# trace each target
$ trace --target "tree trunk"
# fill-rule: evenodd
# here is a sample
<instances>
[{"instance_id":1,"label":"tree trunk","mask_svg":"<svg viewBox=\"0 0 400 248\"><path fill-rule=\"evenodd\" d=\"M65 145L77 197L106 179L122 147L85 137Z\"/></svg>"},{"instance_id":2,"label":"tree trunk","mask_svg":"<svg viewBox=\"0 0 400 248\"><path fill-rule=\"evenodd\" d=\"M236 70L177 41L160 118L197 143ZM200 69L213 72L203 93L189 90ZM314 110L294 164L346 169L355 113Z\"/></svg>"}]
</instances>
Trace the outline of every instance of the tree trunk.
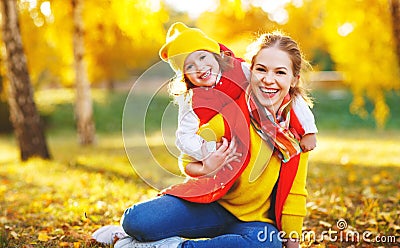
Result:
<instances>
[{"instance_id":1,"label":"tree trunk","mask_svg":"<svg viewBox=\"0 0 400 248\"><path fill-rule=\"evenodd\" d=\"M13 0L1 0L0 5L1 5L3 40L5 45L6 53L7 76L9 80L9 84L8 101L10 109L10 117L20 149L20 156L22 160L26 160L31 157L38 156L42 158L49 159L50 155L48 150L43 128L33 97L33 92L28 71L26 59L23 49L19 26L17 6L17 1Z\"/></svg>"},{"instance_id":2,"label":"tree trunk","mask_svg":"<svg viewBox=\"0 0 400 248\"><path fill-rule=\"evenodd\" d=\"M392 19L393 31L396 47L397 56L399 65L400 67L400 0L391 0L391 13Z\"/></svg>"},{"instance_id":3,"label":"tree trunk","mask_svg":"<svg viewBox=\"0 0 400 248\"><path fill-rule=\"evenodd\" d=\"M75 68L76 98L75 113L77 125L77 129L79 141L81 144L86 145L94 143L95 135L95 126L93 120L93 110L90 86L86 70L84 59L83 23L82 18L82 10L83 0L72 0L74 30L73 39Z\"/></svg>"}]
</instances>

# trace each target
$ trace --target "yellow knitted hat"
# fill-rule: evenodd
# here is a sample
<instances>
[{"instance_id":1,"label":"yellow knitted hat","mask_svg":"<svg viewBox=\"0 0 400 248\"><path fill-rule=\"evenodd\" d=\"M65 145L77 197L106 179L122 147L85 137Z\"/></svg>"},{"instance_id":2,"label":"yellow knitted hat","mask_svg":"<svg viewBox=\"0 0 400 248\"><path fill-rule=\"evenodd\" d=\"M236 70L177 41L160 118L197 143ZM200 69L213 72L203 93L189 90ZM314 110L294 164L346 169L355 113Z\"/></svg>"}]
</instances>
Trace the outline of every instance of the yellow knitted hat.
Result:
<instances>
[{"instance_id":1,"label":"yellow knitted hat","mask_svg":"<svg viewBox=\"0 0 400 248\"><path fill-rule=\"evenodd\" d=\"M159 52L159 56L165 61L169 63L172 69L177 72L178 70L183 71L184 62L187 56L191 53L198 50L206 50L218 54L220 53L220 48L218 43L209 37L199 29L195 28L190 28L181 22L177 22L172 24L167 33L166 42L161 48Z\"/></svg>"}]
</instances>

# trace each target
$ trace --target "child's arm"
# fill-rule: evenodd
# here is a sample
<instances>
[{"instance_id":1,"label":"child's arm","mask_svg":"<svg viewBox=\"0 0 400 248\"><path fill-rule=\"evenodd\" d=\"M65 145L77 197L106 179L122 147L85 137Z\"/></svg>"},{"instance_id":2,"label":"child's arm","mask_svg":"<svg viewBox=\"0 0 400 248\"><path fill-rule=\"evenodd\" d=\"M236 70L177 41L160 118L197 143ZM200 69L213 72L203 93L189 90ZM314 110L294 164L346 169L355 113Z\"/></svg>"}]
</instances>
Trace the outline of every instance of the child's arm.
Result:
<instances>
[{"instance_id":1,"label":"child's arm","mask_svg":"<svg viewBox=\"0 0 400 248\"><path fill-rule=\"evenodd\" d=\"M306 134L301 138L300 143L300 147L301 147L303 152L307 152L312 150L316 147L317 141L316 134L314 133L308 133L310 134Z\"/></svg>"},{"instance_id":2,"label":"child's arm","mask_svg":"<svg viewBox=\"0 0 400 248\"><path fill-rule=\"evenodd\" d=\"M293 105L293 110L303 130L300 130L303 132L299 132L299 130L295 130L299 133L303 133L300 143L301 148L305 152L312 150L316 147L317 140L316 138L316 134L318 130L315 124L314 116L308 105L302 97L300 96L294 98Z\"/></svg>"},{"instance_id":3,"label":"child's arm","mask_svg":"<svg viewBox=\"0 0 400 248\"><path fill-rule=\"evenodd\" d=\"M210 153L216 150L216 146L215 142L207 142L200 136L197 133L199 129L199 120L197 116L194 112L191 105L190 100L186 97L182 95L177 98L176 101L179 107L178 120L178 125L176 133L176 145L180 151L192 157L198 161L202 161L209 154L203 154L201 147L203 143L205 143L209 153Z\"/></svg>"}]
</instances>

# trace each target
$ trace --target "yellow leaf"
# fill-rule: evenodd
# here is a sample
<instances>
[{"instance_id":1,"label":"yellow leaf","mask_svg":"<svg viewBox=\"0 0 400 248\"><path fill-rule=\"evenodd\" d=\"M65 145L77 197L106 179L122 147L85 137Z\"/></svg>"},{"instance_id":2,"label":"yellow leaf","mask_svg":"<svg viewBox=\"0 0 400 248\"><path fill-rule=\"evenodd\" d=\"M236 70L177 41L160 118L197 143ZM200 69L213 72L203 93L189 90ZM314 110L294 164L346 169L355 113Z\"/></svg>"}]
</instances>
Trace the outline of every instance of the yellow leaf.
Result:
<instances>
[{"instance_id":1,"label":"yellow leaf","mask_svg":"<svg viewBox=\"0 0 400 248\"><path fill-rule=\"evenodd\" d=\"M321 220L320 219L319 224L322 225L324 227L325 227L329 228L333 226L329 223Z\"/></svg>"},{"instance_id":2,"label":"yellow leaf","mask_svg":"<svg viewBox=\"0 0 400 248\"><path fill-rule=\"evenodd\" d=\"M348 175L348 179L349 183L354 183L357 179L357 174L354 172L350 172Z\"/></svg>"},{"instance_id":3,"label":"yellow leaf","mask_svg":"<svg viewBox=\"0 0 400 248\"><path fill-rule=\"evenodd\" d=\"M73 244L74 248L79 248L80 246L80 242L74 242Z\"/></svg>"},{"instance_id":4,"label":"yellow leaf","mask_svg":"<svg viewBox=\"0 0 400 248\"><path fill-rule=\"evenodd\" d=\"M373 183L378 184L381 180L381 176L379 175L374 175L372 178Z\"/></svg>"},{"instance_id":5,"label":"yellow leaf","mask_svg":"<svg viewBox=\"0 0 400 248\"><path fill-rule=\"evenodd\" d=\"M43 232L39 232L38 239L40 241L47 242L49 239L49 235L48 237L47 233Z\"/></svg>"},{"instance_id":6,"label":"yellow leaf","mask_svg":"<svg viewBox=\"0 0 400 248\"><path fill-rule=\"evenodd\" d=\"M18 235L19 236L15 231L11 231L10 234L14 239L18 240L19 239Z\"/></svg>"},{"instance_id":7,"label":"yellow leaf","mask_svg":"<svg viewBox=\"0 0 400 248\"><path fill-rule=\"evenodd\" d=\"M392 218L390 213L388 212L382 212L379 214L386 222L390 223L393 222L393 218Z\"/></svg>"}]
</instances>

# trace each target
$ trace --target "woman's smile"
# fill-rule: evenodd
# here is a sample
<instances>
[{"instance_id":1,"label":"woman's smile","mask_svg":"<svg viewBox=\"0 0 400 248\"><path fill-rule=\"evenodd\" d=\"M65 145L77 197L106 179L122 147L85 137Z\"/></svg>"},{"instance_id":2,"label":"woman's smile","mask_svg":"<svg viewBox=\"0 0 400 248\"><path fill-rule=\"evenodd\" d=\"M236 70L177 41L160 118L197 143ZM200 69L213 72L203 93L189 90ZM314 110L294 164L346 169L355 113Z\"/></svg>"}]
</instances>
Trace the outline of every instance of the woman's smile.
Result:
<instances>
[{"instance_id":1,"label":"woman's smile","mask_svg":"<svg viewBox=\"0 0 400 248\"><path fill-rule=\"evenodd\" d=\"M278 93L279 89L269 88L261 86L259 88L261 92L265 94L265 96L271 98L273 97Z\"/></svg>"}]
</instances>

